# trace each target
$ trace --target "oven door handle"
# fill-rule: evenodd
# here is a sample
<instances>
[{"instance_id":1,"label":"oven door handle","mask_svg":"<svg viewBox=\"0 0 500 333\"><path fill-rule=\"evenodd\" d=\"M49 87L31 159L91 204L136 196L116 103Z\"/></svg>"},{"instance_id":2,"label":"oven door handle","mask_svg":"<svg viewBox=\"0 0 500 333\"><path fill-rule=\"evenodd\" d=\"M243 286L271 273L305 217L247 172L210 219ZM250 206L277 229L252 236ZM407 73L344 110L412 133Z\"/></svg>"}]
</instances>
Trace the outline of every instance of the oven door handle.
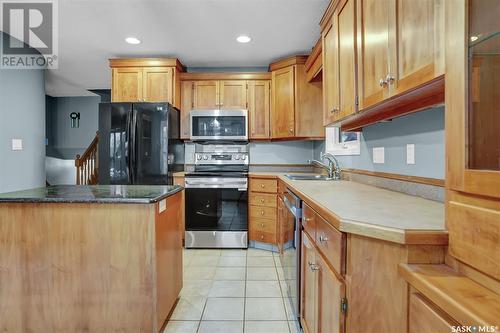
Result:
<instances>
[{"instance_id":1,"label":"oven door handle","mask_svg":"<svg viewBox=\"0 0 500 333\"><path fill-rule=\"evenodd\" d=\"M215 177L211 178L185 178L185 188L216 188L233 189L237 189L241 191L247 190L248 186L248 182L247 178L220 178Z\"/></svg>"}]
</instances>

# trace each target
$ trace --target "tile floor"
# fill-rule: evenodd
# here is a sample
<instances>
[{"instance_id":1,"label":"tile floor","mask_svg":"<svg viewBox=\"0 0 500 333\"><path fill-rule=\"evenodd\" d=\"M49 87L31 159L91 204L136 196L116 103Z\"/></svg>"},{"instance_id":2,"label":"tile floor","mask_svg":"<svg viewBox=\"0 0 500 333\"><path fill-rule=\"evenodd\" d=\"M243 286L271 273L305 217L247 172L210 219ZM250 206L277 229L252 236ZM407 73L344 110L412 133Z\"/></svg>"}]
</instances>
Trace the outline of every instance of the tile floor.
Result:
<instances>
[{"instance_id":1,"label":"tile floor","mask_svg":"<svg viewBox=\"0 0 500 333\"><path fill-rule=\"evenodd\" d=\"M163 333L298 333L288 302L284 295L284 286L283 275L278 265L279 257L271 252L256 249L240 250L198 250L190 249L184 251L184 286L182 290L180 299Z\"/></svg>"}]
</instances>

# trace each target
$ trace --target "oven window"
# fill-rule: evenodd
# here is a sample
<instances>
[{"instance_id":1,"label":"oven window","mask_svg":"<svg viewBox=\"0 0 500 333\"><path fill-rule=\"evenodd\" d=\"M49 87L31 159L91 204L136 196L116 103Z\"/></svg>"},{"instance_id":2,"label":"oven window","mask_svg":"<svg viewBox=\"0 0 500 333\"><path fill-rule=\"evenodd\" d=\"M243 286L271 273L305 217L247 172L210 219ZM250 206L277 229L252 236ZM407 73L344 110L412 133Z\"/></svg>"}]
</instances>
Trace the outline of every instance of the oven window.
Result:
<instances>
[{"instance_id":1,"label":"oven window","mask_svg":"<svg viewBox=\"0 0 500 333\"><path fill-rule=\"evenodd\" d=\"M221 137L242 136L246 136L245 117L241 116L220 116L216 117L212 116L195 116L192 121L193 122L192 135L199 137L212 137L217 136Z\"/></svg>"},{"instance_id":2,"label":"oven window","mask_svg":"<svg viewBox=\"0 0 500 333\"><path fill-rule=\"evenodd\" d=\"M186 188L186 205L185 210L186 226L186 230L191 231L247 231L247 209L248 201L247 192L234 189Z\"/></svg>"}]
</instances>

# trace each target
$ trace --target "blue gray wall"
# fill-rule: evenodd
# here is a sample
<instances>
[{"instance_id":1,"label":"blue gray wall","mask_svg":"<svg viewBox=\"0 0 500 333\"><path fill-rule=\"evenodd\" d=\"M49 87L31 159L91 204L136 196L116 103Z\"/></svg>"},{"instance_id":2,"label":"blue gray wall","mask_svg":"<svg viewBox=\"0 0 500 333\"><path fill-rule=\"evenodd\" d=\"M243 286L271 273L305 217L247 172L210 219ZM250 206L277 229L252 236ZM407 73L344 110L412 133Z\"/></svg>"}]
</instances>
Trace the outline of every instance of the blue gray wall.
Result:
<instances>
[{"instance_id":1,"label":"blue gray wall","mask_svg":"<svg viewBox=\"0 0 500 333\"><path fill-rule=\"evenodd\" d=\"M44 70L11 69L5 70L0 69L0 193L37 187L45 186L45 97ZM11 139L18 138L23 140L23 151L12 151Z\"/></svg>"},{"instance_id":2,"label":"blue gray wall","mask_svg":"<svg viewBox=\"0 0 500 333\"><path fill-rule=\"evenodd\" d=\"M47 96L46 100L47 110L47 156L65 159L74 159L76 155L83 153L95 136L98 126L98 105L102 98L98 96L82 97L53 97ZM77 128L71 128L71 124L69 115L73 112L80 112L80 126Z\"/></svg>"},{"instance_id":3,"label":"blue gray wall","mask_svg":"<svg viewBox=\"0 0 500 333\"><path fill-rule=\"evenodd\" d=\"M363 129L361 143L361 154L357 156L339 156L339 160L345 168L351 168L372 171L395 173L399 174L434 178L445 179L445 138L444 107L439 108L431 109L395 119L391 121L369 126ZM372 152L373 147L385 147L385 164L374 164ZM406 144L415 144L415 165L406 164ZM314 154L316 159L325 146L324 142L316 142L314 146Z\"/></svg>"}]
</instances>

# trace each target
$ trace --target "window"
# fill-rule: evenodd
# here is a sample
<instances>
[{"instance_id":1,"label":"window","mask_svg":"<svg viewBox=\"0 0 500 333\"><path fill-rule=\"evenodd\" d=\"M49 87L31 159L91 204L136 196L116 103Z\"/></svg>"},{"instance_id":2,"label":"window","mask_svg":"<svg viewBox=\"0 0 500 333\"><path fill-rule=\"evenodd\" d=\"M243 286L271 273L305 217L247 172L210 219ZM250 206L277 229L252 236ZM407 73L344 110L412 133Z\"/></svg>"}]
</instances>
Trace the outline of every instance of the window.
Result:
<instances>
[{"instance_id":1,"label":"window","mask_svg":"<svg viewBox=\"0 0 500 333\"><path fill-rule=\"evenodd\" d=\"M361 132L343 132L337 127L326 127L326 151L335 155L360 155L360 144Z\"/></svg>"}]
</instances>

